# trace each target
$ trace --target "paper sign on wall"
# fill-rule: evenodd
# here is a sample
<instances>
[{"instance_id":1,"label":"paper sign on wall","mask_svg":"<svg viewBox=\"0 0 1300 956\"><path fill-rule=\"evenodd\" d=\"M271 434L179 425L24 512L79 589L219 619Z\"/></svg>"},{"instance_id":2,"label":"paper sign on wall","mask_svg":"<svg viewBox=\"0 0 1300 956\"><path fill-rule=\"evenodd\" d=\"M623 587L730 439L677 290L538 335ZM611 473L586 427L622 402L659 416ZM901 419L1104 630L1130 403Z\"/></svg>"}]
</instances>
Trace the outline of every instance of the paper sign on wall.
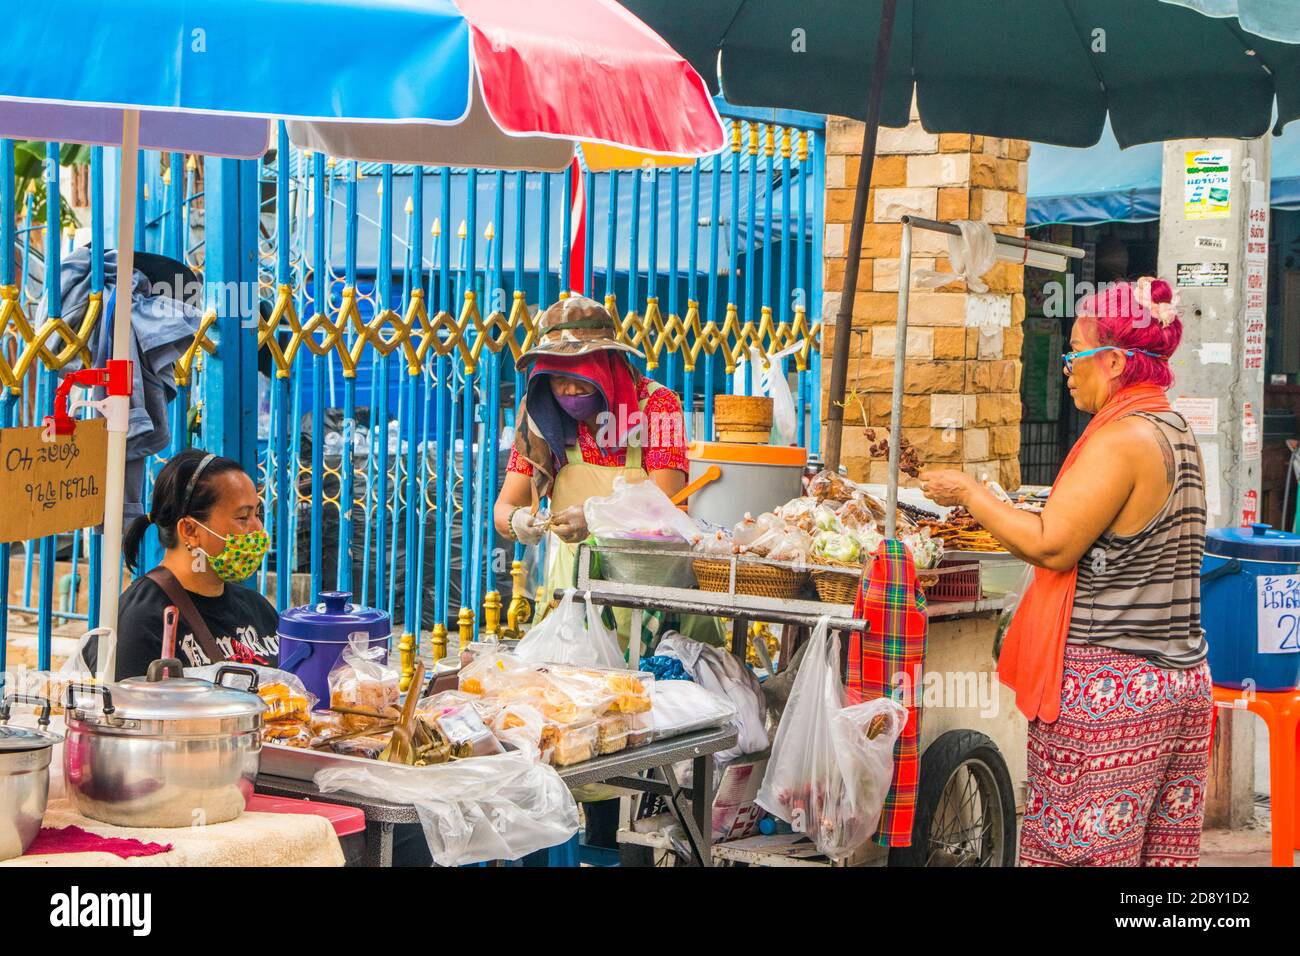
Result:
<instances>
[{"instance_id":1,"label":"paper sign on wall","mask_svg":"<svg viewBox=\"0 0 1300 956\"><path fill-rule=\"evenodd\" d=\"M1300 653L1300 575L1278 575L1274 576L1260 576L1256 579L1257 587L1257 651L1263 654Z\"/></svg>"},{"instance_id":2,"label":"paper sign on wall","mask_svg":"<svg viewBox=\"0 0 1300 956\"><path fill-rule=\"evenodd\" d=\"M1231 343L1223 343L1204 343L1196 352L1202 365L1215 364L1231 364Z\"/></svg>"},{"instance_id":3,"label":"paper sign on wall","mask_svg":"<svg viewBox=\"0 0 1300 956\"><path fill-rule=\"evenodd\" d=\"M102 523L105 511L106 435L105 420L99 418L78 422L75 433L48 440L43 428L0 428L0 542L11 542L74 530Z\"/></svg>"},{"instance_id":4,"label":"paper sign on wall","mask_svg":"<svg viewBox=\"0 0 1300 956\"><path fill-rule=\"evenodd\" d=\"M1245 330L1243 342L1243 368L1248 371L1258 371L1262 377L1264 367L1266 300L1267 302L1266 264L1249 260L1245 267L1246 284L1245 297Z\"/></svg>"},{"instance_id":5,"label":"paper sign on wall","mask_svg":"<svg viewBox=\"0 0 1300 956\"><path fill-rule=\"evenodd\" d=\"M1218 429L1218 399L1214 397L1179 396L1173 403L1173 408L1182 415L1195 435L1214 435Z\"/></svg>"},{"instance_id":6,"label":"paper sign on wall","mask_svg":"<svg viewBox=\"0 0 1300 956\"><path fill-rule=\"evenodd\" d=\"M1185 201L1184 214L1186 220L1221 219L1230 216L1231 201L1231 151L1202 150L1185 152Z\"/></svg>"},{"instance_id":7,"label":"paper sign on wall","mask_svg":"<svg viewBox=\"0 0 1300 956\"><path fill-rule=\"evenodd\" d=\"M1226 287L1229 283L1230 270L1228 262L1181 262L1176 265L1176 284L1180 287Z\"/></svg>"},{"instance_id":8,"label":"paper sign on wall","mask_svg":"<svg viewBox=\"0 0 1300 956\"><path fill-rule=\"evenodd\" d=\"M1243 409L1242 434L1242 457L1247 460L1261 458L1260 434L1258 421L1254 413L1252 403L1246 402Z\"/></svg>"}]
</instances>

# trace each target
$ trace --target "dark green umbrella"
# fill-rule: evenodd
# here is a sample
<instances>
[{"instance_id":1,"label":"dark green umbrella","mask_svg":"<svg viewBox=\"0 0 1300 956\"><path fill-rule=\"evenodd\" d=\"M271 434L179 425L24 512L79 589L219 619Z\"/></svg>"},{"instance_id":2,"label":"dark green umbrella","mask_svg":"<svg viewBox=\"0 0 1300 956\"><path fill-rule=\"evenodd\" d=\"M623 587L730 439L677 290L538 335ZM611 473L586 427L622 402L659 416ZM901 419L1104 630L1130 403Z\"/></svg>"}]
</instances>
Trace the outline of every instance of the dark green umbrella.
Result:
<instances>
[{"instance_id":1,"label":"dark green umbrella","mask_svg":"<svg viewBox=\"0 0 1300 956\"><path fill-rule=\"evenodd\" d=\"M1247 32L1233 13L1271 37L1296 38L1298 0L619 0L688 59L731 103L844 115L867 120L837 330L847 330L851 318L877 126L906 126L913 94L926 131L967 133L1081 147L1098 142L1108 113L1119 145L1192 137L1257 137L1280 126L1300 116L1300 47ZM849 340L849 334L837 334L832 358L826 460L838 465Z\"/></svg>"}]
</instances>

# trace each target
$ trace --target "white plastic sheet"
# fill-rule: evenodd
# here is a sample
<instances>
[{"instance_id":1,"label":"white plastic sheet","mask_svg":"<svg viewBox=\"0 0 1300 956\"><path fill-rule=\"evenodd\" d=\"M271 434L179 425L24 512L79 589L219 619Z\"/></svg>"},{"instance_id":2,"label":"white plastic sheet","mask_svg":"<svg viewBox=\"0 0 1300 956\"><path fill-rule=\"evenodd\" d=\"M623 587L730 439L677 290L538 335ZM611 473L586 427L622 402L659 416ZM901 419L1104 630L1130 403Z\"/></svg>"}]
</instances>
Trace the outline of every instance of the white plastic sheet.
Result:
<instances>
[{"instance_id":1,"label":"white plastic sheet","mask_svg":"<svg viewBox=\"0 0 1300 956\"><path fill-rule=\"evenodd\" d=\"M828 618L822 617L814 631L796 677L773 744L766 774L756 800L761 806L811 838L820 852L834 860L846 858L867 842L876 829L892 777L894 745L906 721L906 708L891 699L879 698L847 708L840 678L838 637L829 635ZM872 740L865 731L877 716L885 717L884 729Z\"/></svg>"},{"instance_id":2,"label":"white plastic sheet","mask_svg":"<svg viewBox=\"0 0 1300 956\"><path fill-rule=\"evenodd\" d=\"M495 860L515 860L527 854L563 843L577 832L579 824L577 806L566 785L553 768L524 753L473 758L425 768L411 768L375 762L364 768L330 768L317 771L315 783L322 793L341 791L415 806L433 859L440 866L449 867Z\"/></svg>"},{"instance_id":3,"label":"white plastic sheet","mask_svg":"<svg viewBox=\"0 0 1300 956\"><path fill-rule=\"evenodd\" d=\"M658 485L648 480L632 482L621 476L614 478L611 495L590 497L583 506L589 533L599 538L629 538L637 540L678 539L693 544L700 536L700 530L686 514L676 507Z\"/></svg>"},{"instance_id":4,"label":"white plastic sheet","mask_svg":"<svg viewBox=\"0 0 1300 956\"><path fill-rule=\"evenodd\" d=\"M715 755L718 763L722 764L741 755L763 752L771 743L765 728L766 716L766 702L759 682L738 658L726 650L701 643L671 630L660 641L656 648L656 654L677 658L694 681L702 687L729 700L737 711L736 724L738 732L737 746ZM660 682L659 688L674 682Z\"/></svg>"},{"instance_id":5,"label":"white plastic sheet","mask_svg":"<svg viewBox=\"0 0 1300 956\"><path fill-rule=\"evenodd\" d=\"M949 258L954 272L943 272L929 269L917 270L912 277L915 284L924 288L939 287L961 279L965 280L970 291L976 293L988 292L988 286L981 278L996 262L996 241L992 228L988 223L966 220L958 220L953 223L960 231L960 236L950 236L948 240Z\"/></svg>"}]
</instances>

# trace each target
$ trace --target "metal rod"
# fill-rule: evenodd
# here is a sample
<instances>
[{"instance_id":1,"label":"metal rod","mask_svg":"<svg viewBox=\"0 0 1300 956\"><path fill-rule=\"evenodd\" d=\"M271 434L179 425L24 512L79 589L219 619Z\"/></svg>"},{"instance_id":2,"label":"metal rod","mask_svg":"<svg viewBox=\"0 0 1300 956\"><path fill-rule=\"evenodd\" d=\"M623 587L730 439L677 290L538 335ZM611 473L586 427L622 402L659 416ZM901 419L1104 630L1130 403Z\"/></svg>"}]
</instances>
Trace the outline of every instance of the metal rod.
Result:
<instances>
[{"instance_id":1,"label":"metal rod","mask_svg":"<svg viewBox=\"0 0 1300 956\"><path fill-rule=\"evenodd\" d=\"M825 455L826 467L834 472L839 468L842 447L843 405L846 388L851 326L871 178L873 171L883 94L896 9L896 0L883 0L861 152L861 159L847 250L840 305L836 318L829 393Z\"/></svg>"},{"instance_id":2,"label":"metal rod","mask_svg":"<svg viewBox=\"0 0 1300 956\"><path fill-rule=\"evenodd\" d=\"M900 456L902 399L903 395L910 280L912 225L904 220L901 239L898 304L892 393L888 466L889 470L887 496L885 537L893 540L896 535L899 460Z\"/></svg>"},{"instance_id":3,"label":"metal rod","mask_svg":"<svg viewBox=\"0 0 1300 956\"><path fill-rule=\"evenodd\" d=\"M1085 258L1084 250L1070 246L1002 234L994 232L994 237L998 244L1013 247L1018 250L1025 249L1079 259ZM908 215L901 217L901 222L906 226L953 235L961 235L960 230L954 223L942 222ZM900 292L904 291L900 284Z\"/></svg>"}]
</instances>

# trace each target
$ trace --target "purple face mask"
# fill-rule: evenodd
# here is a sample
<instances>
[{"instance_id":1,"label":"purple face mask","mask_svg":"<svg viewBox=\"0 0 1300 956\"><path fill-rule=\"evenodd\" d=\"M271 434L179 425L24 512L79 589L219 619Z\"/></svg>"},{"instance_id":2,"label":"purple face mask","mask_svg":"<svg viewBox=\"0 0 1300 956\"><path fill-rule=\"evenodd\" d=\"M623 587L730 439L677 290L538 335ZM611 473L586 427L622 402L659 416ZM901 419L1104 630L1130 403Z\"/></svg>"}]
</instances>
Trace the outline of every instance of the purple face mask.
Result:
<instances>
[{"instance_id":1,"label":"purple face mask","mask_svg":"<svg viewBox=\"0 0 1300 956\"><path fill-rule=\"evenodd\" d=\"M555 396L556 401L566 414L578 421L585 421L605 409L605 402L603 396L598 392L593 392L583 395L559 395Z\"/></svg>"}]
</instances>

